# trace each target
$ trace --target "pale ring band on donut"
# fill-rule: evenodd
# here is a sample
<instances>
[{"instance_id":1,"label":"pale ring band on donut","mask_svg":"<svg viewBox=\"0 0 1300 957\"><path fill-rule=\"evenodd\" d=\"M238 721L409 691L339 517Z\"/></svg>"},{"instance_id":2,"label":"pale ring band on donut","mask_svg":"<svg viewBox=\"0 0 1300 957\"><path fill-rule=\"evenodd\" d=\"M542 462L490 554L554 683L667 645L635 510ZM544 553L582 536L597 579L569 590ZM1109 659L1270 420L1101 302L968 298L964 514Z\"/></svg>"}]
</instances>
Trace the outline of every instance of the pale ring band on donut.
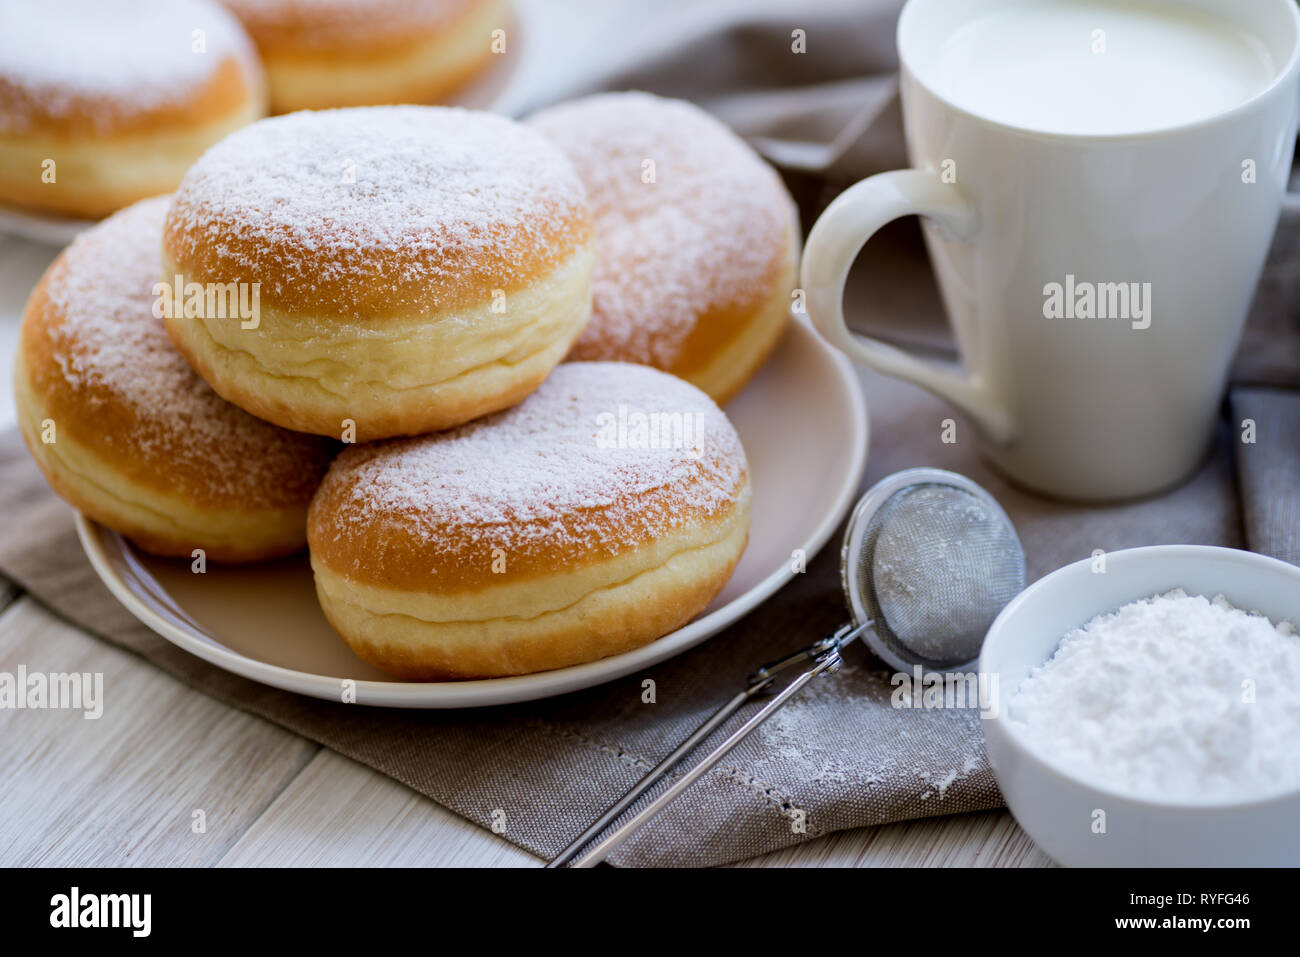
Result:
<instances>
[{"instance_id":1,"label":"pale ring band on donut","mask_svg":"<svg viewBox=\"0 0 1300 957\"><path fill-rule=\"evenodd\" d=\"M350 447L333 464L311 505L307 530L318 595L328 620L360 657L406 680L469 679L521 674L582 663L637 648L684 625L701 612L726 584L748 540L751 494L746 460L738 436L718 407L694 386L649 367L617 363L571 363L560 366L531 397L509 410L444 433Z\"/></svg>"}]
</instances>

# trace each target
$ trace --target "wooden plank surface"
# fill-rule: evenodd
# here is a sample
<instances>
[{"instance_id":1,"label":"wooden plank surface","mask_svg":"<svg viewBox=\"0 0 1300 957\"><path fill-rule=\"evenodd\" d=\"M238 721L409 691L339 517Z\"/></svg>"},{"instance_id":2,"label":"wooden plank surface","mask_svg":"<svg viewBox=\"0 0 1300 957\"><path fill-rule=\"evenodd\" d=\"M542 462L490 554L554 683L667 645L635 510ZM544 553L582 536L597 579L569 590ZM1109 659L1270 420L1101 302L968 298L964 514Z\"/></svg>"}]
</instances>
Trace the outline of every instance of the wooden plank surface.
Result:
<instances>
[{"instance_id":1,"label":"wooden plank surface","mask_svg":"<svg viewBox=\"0 0 1300 957\"><path fill-rule=\"evenodd\" d=\"M103 715L87 720L81 711L0 709L0 865L124 866L129 865L203 865L216 863L320 749L316 744L197 693L148 664L55 618L27 596L0 615L0 670L14 674L20 664L30 671L103 673ZM204 831L194 833L194 811L203 811Z\"/></svg>"},{"instance_id":2,"label":"wooden plank surface","mask_svg":"<svg viewBox=\"0 0 1300 957\"><path fill-rule=\"evenodd\" d=\"M57 619L29 597L21 597L0 615L0 671L97 672L104 674L104 716L94 721L72 711L0 710L0 865L442 866L489 867L540 865L540 860L384 776L277 727L193 691L152 666ZM747 867L1040 866L1051 864L1003 811L905 823L841 833L738 865ZM204 811L206 829L193 833L193 811Z\"/></svg>"},{"instance_id":3,"label":"wooden plank surface","mask_svg":"<svg viewBox=\"0 0 1300 957\"><path fill-rule=\"evenodd\" d=\"M1051 867L1052 863L1019 827L1009 813L1004 810L915 821L839 833L737 865L741 867Z\"/></svg>"},{"instance_id":4,"label":"wooden plank surface","mask_svg":"<svg viewBox=\"0 0 1300 957\"><path fill-rule=\"evenodd\" d=\"M539 859L396 782L338 754L324 750L312 760L221 861L221 866L252 866L272 863L285 866L452 866L475 867L541 866Z\"/></svg>"},{"instance_id":5,"label":"wooden plank surface","mask_svg":"<svg viewBox=\"0 0 1300 957\"><path fill-rule=\"evenodd\" d=\"M455 815L405 787L335 753L323 750L274 802L221 862L221 866L254 866L272 863L290 866L539 866L541 860ZM1003 811L958 816L843 832L737 865L741 867L1047 866L1051 863L1016 825L1009 814Z\"/></svg>"}]
</instances>

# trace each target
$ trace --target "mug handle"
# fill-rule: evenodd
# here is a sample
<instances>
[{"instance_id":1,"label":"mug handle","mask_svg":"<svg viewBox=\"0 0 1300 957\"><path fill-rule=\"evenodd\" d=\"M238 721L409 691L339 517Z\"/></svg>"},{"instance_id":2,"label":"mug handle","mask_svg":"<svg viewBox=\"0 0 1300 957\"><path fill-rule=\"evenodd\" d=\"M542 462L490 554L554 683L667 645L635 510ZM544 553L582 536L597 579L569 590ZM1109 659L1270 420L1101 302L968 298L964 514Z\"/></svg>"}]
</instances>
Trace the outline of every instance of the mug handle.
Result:
<instances>
[{"instance_id":1,"label":"mug handle","mask_svg":"<svg viewBox=\"0 0 1300 957\"><path fill-rule=\"evenodd\" d=\"M861 181L840 194L825 210L811 229L803 254L801 274L810 320L823 337L850 357L882 373L914 383L949 401L972 419L990 440L1003 445L1012 439L1015 430L1010 415L977 380L967 375L956 375L884 342L848 331L842 307L843 293L850 267L867 241L885 224L903 216L915 214L930 218L959 240L971 239L977 227L976 212L953 185L943 184L935 173L909 169L881 173Z\"/></svg>"}]
</instances>

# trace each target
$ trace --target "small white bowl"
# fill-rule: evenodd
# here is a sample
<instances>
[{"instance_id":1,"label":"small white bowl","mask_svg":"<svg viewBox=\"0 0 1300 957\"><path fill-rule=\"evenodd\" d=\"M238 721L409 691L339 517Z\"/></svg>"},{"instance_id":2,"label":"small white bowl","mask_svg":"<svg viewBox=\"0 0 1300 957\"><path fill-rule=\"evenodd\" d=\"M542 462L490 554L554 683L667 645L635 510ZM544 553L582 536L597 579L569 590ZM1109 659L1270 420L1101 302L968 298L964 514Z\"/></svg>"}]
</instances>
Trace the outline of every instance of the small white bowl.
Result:
<instances>
[{"instance_id":1,"label":"small white bowl","mask_svg":"<svg viewBox=\"0 0 1300 957\"><path fill-rule=\"evenodd\" d=\"M1005 800L1019 824L1050 857L1066 866L1300 866L1300 787L1238 802L1165 801L1133 797L1090 781L1025 739L1008 720L1006 706L1029 672L1052 656L1062 636L1096 616L1127 603L1178 588L1211 598L1221 593L1236 607L1300 625L1300 567L1247 551L1209 546L1176 545L1143 547L1107 553L1104 573L1093 572L1091 558L1064 567L1033 583L1004 609L988 631L979 662L980 673L998 678L992 692L997 712L982 722L989 756ZM1099 811L1104 813L1105 833L1094 833Z\"/></svg>"}]
</instances>

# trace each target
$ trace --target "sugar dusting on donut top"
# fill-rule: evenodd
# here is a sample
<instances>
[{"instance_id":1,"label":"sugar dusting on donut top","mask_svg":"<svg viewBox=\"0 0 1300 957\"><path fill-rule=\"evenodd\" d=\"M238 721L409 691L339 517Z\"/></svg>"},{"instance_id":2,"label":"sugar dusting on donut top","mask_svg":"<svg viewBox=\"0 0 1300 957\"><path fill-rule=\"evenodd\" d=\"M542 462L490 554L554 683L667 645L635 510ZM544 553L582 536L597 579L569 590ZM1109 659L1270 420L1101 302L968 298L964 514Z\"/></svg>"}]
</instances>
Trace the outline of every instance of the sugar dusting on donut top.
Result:
<instances>
[{"instance_id":1,"label":"sugar dusting on donut top","mask_svg":"<svg viewBox=\"0 0 1300 957\"><path fill-rule=\"evenodd\" d=\"M672 369L697 322L714 310L755 308L776 292L774 286L791 256L795 219L793 205L777 174L725 126L692 104L637 92L601 94L551 108L534 115L528 122L548 136L571 159L585 185L595 218L599 256L593 283L593 317L572 354L578 358L621 358Z\"/></svg>"},{"instance_id":2,"label":"sugar dusting on donut top","mask_svg":"<svg viewBox=\"0 0 1300 957\"><path fill-rule=\"evenodd\" d=\"M423 36L430 31L442 28L482 0L222 0L242 21L257 42L271 47L304 50L354 50L358 43L371 45L397 42Z\"/></svg>"},{"instance_id":3,"label":"sugar dusting on donut top","mask_svg":"<svg viewBox=\"0 0 1300 957\"><path fill-rule=\"evenodd\" d=\"M167 197L139 202L80 236L54 265L46 283L48 298L44 323L49 351L46 397L55 421L80 443L94 445L123 468L134 469L155 483L213 501L247 507L307 501L327 463L328 442L280 429L249 414L219 397L192 369L170 343L162 321L154 316L154 285L159 282L158 251Z\"/></svg>"},{"instance_id":4,"label":"sugar dusting on donut top","mask_svg":"<svg viewBox=\"0 0 1300 957\"><path fill-rule=\"evenodd\" d=\"M240 130L209 150L185 176L167 221L163 248L189 280L261 282L261 304L301 314L364 320L486 306L496 289L509 293L547 275L589 242L591 226L584 190L570 164L542 135L496 114L441 107L401 106L301 112L265 120Z\"/></svg>"},{"instance_id":5,"label":"sugar dusting on donut top","mask_svg":"<svg viewBox=\"0 0 1300 957\"><path fill-rule=\"evenodd\" d=\"M0 5L0 132L24 133L37 124L75 120L76 129L106 130L177 107L208 84L224 64L234 61L246 75L261 76L252 43L234 17L217 3L206 0L4 0ZM201 31L202 49L195 49Z\"/></svg>"},{"instance_id":6,"label":"sugar dusting on donut top","mask_svg":"<svg viewBox=\"0 0 1300 957\"><path fill-rule=\"evenodd\" d=\"M414 581L444 572L488 570L499 548L514 569L533 563L611 556L661 537L666 532L727 513L747 486L747 466L740 440L726 417L706 395L682 380L644 366L602 362L562 364L522 405L445 433L347 448L332 467L313 506L312 524L327 531L313 537L313 548L340 573L359 580Z\"/></svg>"}]
</instances>

